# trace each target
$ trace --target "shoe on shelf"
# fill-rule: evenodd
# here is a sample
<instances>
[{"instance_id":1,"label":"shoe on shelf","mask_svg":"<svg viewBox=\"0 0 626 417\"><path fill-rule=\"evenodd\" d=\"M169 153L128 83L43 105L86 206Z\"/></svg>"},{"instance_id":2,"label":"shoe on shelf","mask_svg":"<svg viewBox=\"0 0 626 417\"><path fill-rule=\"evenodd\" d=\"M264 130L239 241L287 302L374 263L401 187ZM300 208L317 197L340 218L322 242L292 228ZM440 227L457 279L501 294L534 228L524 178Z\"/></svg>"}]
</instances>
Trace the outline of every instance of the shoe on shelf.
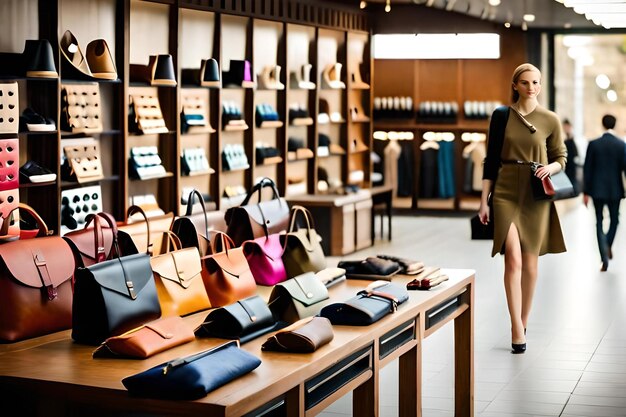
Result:
<instances>
[{"instance_id":1,"label":"shoe on shelf","mask_svg":"<svg viewBox=\"0 0 626 417\"><path fill-rule=\"evenodd\" d=\"M31 108L26 108L20 117L20 131L41 132L48 132L56 130L56 126L54 122L51 118L47 118L41 115L36 112Z\"/></svg>"},{"instance_id":2,"label":"shoe on shelf","mask_svg":"<svg viewBox=\"0 0 626 417\"><path fill-rule=\"evenodd\" d=\"M26 77L49 78L58 78L58 74L55 67L53 51L51 45L48 40L44 39L39 40L26 40L25 47L23 54L23 60L25 68Z\"/></svg>"},{"instance_id":3,"label":"shoe on shelf","mask_svg":"<svg viewBox=\"0 0 626 417\"><path fill-rule=\"evenodd\" d=\"M35 183L41 183L55 181L57 177L55 173L46 168L39 165L35 162L29 159L19 170L20 176L28 182Z\"/></svg>"},{"instance_id":4,"label":"shoe on shelf","mask_svg":"<svg viewBox=\"0 0 626 417\"><path fill-rule=\"evenodd\" d=\"M130 64L130 77L131 81L146 82L154 86L177 86L172 56L169 54L162 54L158 55L150 55L148 65L134 64Z\"/></svg>"},{"instance_id":5,"label":"shoe on shelf","mask_svg":"<svg viewBox=\"0 0 626 417\"><path fill-rule=\"evenodd\" d=\"M87 45L86 54L86 58L93 77L101 79L112 80L117 80L117 73L113 58L110 52L108 45L104 39L97 39L92 41Z\"/></svg>"},{"instance_id":6,"label":"shoe on shelf","mask_svg":"<svg viewBox=\"0 0 626 417\"><path fill-rule=\"evenodd\" d=\"M68 30L66 30L59 43L61 52L65 59L64 63L69 63L70 65L67 72L72 76L83 76L94 77L90 69L87 61L80 48L78 41L72 33Z\"/></svg>"}]
</instances>

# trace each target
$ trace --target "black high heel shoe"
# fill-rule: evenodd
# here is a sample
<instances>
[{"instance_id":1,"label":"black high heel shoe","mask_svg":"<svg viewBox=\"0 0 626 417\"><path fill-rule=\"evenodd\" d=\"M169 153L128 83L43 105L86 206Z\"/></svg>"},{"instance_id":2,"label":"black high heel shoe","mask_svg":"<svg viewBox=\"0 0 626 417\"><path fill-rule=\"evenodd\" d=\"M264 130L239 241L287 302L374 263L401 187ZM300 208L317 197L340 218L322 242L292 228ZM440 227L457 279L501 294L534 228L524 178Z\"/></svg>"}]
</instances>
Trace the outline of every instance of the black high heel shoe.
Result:
<instances>
[{"instance_id":1,"label":"black high heel shoe","mask_svg":"<svg viewBox=\"0 0 626 417\"><path fill-rule=\"evenodd\" d=\"M512 348L512 352L510 353L516 354L520 354L525 353L526 349L526 343L517 344L513 343L511 344Z\"/></svg>"}]
</instances>

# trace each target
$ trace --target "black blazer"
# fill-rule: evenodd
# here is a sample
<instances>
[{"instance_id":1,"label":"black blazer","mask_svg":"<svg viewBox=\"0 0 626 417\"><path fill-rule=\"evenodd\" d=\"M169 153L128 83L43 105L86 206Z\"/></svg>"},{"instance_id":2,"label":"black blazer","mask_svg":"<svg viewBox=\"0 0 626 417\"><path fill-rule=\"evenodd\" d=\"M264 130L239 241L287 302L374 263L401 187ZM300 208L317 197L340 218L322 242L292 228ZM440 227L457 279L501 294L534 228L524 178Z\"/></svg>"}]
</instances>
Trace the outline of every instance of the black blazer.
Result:
<instances>
[{"instance_id":1,"label":"black blazer","mask_svg":"<svg viewBox=\"0 0 626 417\"><path fill-rule=\"evenodd\" d=\"M612 134L607 132L597 139L589 142L586 154L584 169L584 193L595 199L604 200L618 200L624 198L624 187L622 179L622 173L626 174L626 143L622 140Z\"/></svg>"}]
</instances>

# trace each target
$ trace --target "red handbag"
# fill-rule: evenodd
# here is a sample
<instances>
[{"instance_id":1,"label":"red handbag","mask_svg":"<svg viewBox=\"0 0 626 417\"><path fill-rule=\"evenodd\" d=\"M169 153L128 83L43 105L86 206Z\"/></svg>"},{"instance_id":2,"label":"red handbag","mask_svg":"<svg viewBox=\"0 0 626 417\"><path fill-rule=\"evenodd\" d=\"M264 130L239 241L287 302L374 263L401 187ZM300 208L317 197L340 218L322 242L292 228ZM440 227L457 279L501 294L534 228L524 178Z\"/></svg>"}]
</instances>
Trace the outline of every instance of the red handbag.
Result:
<instances>
[{"instance_id":1,"label":"red handbag","mask_svg":"<svg viewBox=\"0 0 626 417\"><path fill-rule=\"evenodd\" d=\"M117 228L114 217L107 213L101 212L96 215L91 217L87 222L84 229L70 232L64 235L64 238L68 243L73 253L77 267L85 267L120 256L113 248L113 242L117 237Z\"/></svg>"},{"instance_id":2,"label":"red handbag","mask_svg":"<svg viewBox=\"0 0 626 417\"><path fill-rule=\"evenodd\" d=\"M39 336L70 328L72 324L72 279L75 265L70 246L60 236L47 236L39 238L13 241L0 245L0 303L2 310L0 317L0 340L10 342ZM22 205L23 209L32 211L32 208Z\"/></svg>"}]
</instances>

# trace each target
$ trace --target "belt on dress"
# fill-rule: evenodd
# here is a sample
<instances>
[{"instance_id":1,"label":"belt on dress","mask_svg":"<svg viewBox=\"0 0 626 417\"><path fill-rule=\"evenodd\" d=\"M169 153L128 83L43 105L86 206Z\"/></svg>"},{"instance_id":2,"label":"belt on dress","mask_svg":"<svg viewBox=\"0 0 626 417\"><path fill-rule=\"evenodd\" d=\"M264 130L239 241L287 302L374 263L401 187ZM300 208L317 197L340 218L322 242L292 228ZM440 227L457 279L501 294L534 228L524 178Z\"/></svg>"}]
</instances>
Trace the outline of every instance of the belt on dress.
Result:
<instances>
[{"instance_id":1,"label":"belt on dress","mask_svg":"<svg viewBox=\"0 0 626 417\"><path fill-rule=\"evenodd\" d=\"M501 163L504 164L509 164L526 165L530 166L534 165L538 165L537 163L532 161L512 160L502 160Z\"/></svg>"}]
</instances>

